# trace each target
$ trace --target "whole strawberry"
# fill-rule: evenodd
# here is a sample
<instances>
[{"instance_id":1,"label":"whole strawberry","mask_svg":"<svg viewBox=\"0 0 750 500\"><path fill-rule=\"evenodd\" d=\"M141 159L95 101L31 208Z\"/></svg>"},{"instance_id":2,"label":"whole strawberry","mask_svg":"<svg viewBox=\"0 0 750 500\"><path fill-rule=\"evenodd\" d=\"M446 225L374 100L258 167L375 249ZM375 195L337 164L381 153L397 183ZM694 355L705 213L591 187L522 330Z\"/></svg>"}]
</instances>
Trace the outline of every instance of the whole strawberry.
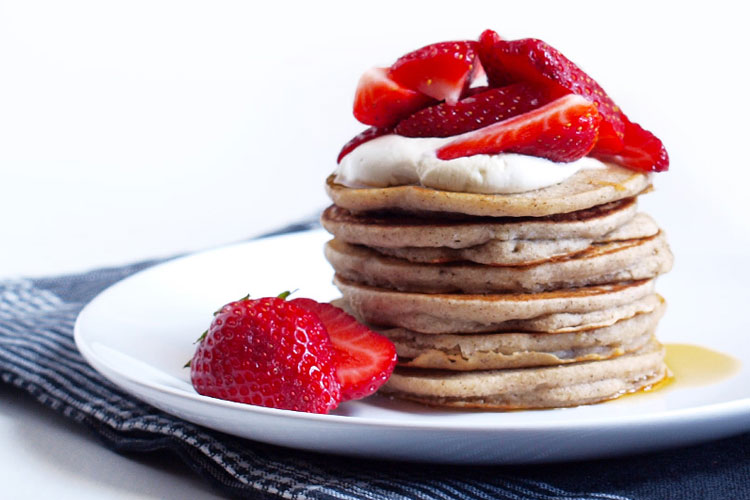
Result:
<instances>
[{"instance_id":1,"label":"whole strawberry","mask_svg":"<svg viewBox=\"0 0 750 500\"><path fill-rule=\"evenodd\" d=\"M221 399L269 407L315 413L325 413L337 407L342 398L333 357L334 349L324 325L316 315L282 298L271 298L245 299L227 304L216 313L209 329L201 340L190 363L192 385L200 394Z\"/></svg>"}]
</instances>

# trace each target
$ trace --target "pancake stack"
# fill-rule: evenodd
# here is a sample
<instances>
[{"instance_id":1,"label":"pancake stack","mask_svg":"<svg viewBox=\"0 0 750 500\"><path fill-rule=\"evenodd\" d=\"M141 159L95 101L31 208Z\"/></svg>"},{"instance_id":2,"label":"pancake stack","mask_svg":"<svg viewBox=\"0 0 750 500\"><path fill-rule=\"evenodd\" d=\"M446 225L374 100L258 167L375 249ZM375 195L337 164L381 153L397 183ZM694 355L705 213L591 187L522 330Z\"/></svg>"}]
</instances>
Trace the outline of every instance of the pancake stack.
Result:
<instances>
[{"instance_id":1,"label":"pancake stack","mask_svg":"<svg viewBox=\"0 0 750 500\"><path fill-rule=\"evenodd\" d=\"M332 175L326 188L334 203L322 216L323 226L336 237L327 244L324 253L336 272L334 282L344 296L340 305L394 342L399 356L398 367L380 392L430 405L508 410L575 406L606 400L653 385L667 376L663 348L653 335L665 308L665 300L654 291L654 279L671 268L672 256L663 232L649 215L637 211L637 196L650 190L650 176L609 164L605 169L582 170L561 184L521 194L495 195L449 192L415 186L359 189L336 184Z\"/></svg>"}]
</instances>

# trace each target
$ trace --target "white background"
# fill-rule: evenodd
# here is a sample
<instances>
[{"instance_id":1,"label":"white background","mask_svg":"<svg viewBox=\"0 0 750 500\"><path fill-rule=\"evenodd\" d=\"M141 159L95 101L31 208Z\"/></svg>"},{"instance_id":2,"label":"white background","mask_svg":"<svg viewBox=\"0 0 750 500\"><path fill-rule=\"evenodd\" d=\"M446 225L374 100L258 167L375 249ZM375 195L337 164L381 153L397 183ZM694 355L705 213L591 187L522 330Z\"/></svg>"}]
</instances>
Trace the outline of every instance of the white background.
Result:
<instances>
[{"instance_id":1,"label":"white background","mask_svg":"<svg viewBox=\"0 0 750 500\"><path fill-rule=\"evenodd\" d=\"M726 256L746 255L750 237L746 200L750 178L748 161L747 18L730 2L438 2L279 2L199 1L46 2L0 0L0 278L57 274L212 247L241 240L316 213L327 204L322 185L343 143L363 129L351 115L352 94L360 73L372 65L388 65L403 53L438 40L476 38L483 29L491 27L507 38L534 36L551 43L589 72L630 116L663 139L673 160L670 171L655 178L656 191L641 203L666 228L678 261L673 272L686 273ZM11 391L0 391L0 478L15 496L54 494L58 497L176 497L197 482L180 468L163 470L150 463L117 456ZM44 438L81 452L48 454L38 440L28 439L32 421Z\"/></svg>"}]
</instances>

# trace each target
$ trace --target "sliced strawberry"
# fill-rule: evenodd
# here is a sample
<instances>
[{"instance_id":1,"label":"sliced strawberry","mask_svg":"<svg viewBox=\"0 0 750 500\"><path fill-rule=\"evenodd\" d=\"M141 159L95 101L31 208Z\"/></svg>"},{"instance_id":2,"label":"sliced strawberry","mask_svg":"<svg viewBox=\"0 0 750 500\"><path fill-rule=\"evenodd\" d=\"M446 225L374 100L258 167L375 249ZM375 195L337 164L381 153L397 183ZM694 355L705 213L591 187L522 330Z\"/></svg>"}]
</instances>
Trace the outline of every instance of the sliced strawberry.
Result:
<instances>
[{"instance_id":1,"label":"sliced strawberry","mask_svg":"<svg viewBox=\"0 0 750 500\"><path fill-rule=\"evenodd\" d=\"M488 85L485 85L481 86L471 87L464 92L463 98L470 97L487 91L491 89Z\"/></svg>"},{"instance_id":2,"label":"sliced strawberry","mask_svg":"<svg viewBox=\"0 0 750 500\"><path fill-rule=\"evenodd\" d=\"M477 68L476 59L476 42L470 41L454 41L437 43L429 45L407 54L398 59L390 68L390 76L397 82L403 86L420 92L436 99L454 103L459 99L463 91L468 87Z\"/></svg>"},{"instance_id":3,"label":"sliced strawberry","mask_svg":"<svg viewBox=\"0 0 750 500\"><path fill-rule=\"evenodd\" d=\"M511 152L546 158L558 162L570 162L585 156L596 142L600 119L595 104L578 95L568 94L534 110L471 132L463 134L437 151L438 158L446 160L479 154L494 154L504 152Z\"/></svg>"},{"instance_id":4,"label":"sliced strawberry","mask_svg":"<svg viewBox=\"0 0 750 500\"><path fill-rule=\"evenodd\" d=\"M605 161L609 161L635 170L661 172L669 169L669 158L666 150L662 142L650 132L644 129L639 125L626 119L624 146L618 154L607 154L592 152L593 156Z\"/></svg>"},{"instance_id":5,"label":"sliced strawberry","mask_svg":"<svg viewBox=\"0 0 750 500\"><path fill-rule=\"evenodd\" d=\"M374 332L341 309L328 303L321 303L305 298L297 298L291 302L317 315L325 326L336 351L335 357L336 371L341 387L342 400L360 399L372 394L387 381L395 366L397 358L395 347L392 342L385 337Z\"/></svg>"},{"instance_id":6,"label":"sliced strawberry","mask_svg":"<svg viewBox=\"0 0 750 500\"><path fill-rule=\"evenodd\" d=\"M542 87L519 83L500 88L491 88L462 99L453 105L442 103L419 111L399 123L395 130L397 134L409 137L449 137L482 128L486 126L532 110L550 101L548 94Z\"/></svg>"},{"instance_id":7,"label":"sliced strawberry","mask_svg":"<svg viewBox=\"0 0 750 500\"><path fill-rule=\"evenodd\" d=\"M559 89L580 95L596 103L600 115L602 119L595 151L605 154L616 153L622 149L625 129L624 115L599 84L553 47L538 39L527 39L508 41L499 39L488 30L482 34L478 47L479 54L491 85L496 86L516 82L528 82Z\"/></svg>"},{"instance_id":8,"label":"sliced strawberry","mask_svg":"<svg viewBox=\"0 0 750 500\"><path fill-rule=\"evenodd\" d=\"M434 102L431 98L421 93L402 86L389 77L387 68L372 68L364 73L360 79L356 91L353 110L355 118L365 124L380 127L386 127L394 125L402 119Z\"/></svg>"},{"instance_id":9,"label":"sliced strawberry","mask_svg":"<svg viewBox=\"0 0 750 500\"><path fill-rule=\"evenodd\" d=\"M370 127L353 138L344 145L338 156L337 161L338 163L350 152L360 145L373 139L392 132L394 128L390 127Z\"/></svg>"},{"instance_id":10,"label":"sliced strawberry","mask_svg":"<svg viewBox=\"0 0 750 500\"><path fill-rule=\"evenodd\" d=\"M477 49L478 57L480 61L488 80L488 84L493 87L502 87L515 82L520 81L507 74L501 62L497 59L494 47L496 43L503 41L502 37L492 30L488 29L481 34L477 45Z\"/></svg>"},{"instance_id":11,"label":"sliced strawberry","mask_svg":"<svg viewBox=\"0 0 750 500\"><path fill-rule=\"evenodd\" d=\"M487 86L487 75L478 57L476 57L474 65L475 67L470 79L469 84L469 88L465 89L462 95L464 97L471 94L469 93L477 87L482 87Z\"/></svg>"}]
</instances>

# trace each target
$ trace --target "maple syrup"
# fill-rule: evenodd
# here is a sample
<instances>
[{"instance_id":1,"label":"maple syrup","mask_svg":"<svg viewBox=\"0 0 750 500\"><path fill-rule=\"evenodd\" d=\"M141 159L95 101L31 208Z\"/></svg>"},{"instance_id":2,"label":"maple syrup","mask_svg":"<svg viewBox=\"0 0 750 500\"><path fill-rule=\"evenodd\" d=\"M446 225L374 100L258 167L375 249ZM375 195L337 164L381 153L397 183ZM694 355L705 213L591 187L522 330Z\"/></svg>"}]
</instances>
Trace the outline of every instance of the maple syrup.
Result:
<instances>
[{"instance_id":1,"label":"maple syrup","mask_svg":"<svg viewBox=\"0 0 750 500\"><path fill-rule=\"evenodd\" d=\"M672 373L670 386L683 388L700 386L712 384L726 379L738 373L741 365L739 360L729 355L701 346L690 344L671 343L665 344L666 352L665 361Z\"/></svg>"},{"instance_id":2,"label":"maple syrup","mask_svg":"<svg viewBox=\"0 0 750 500\"><path fill-rule=\"evenodd\" d=\"M669 370L669 375L660 381L636 391L622 395L615 400L623 399L623 397L636 396L640 394L650 394L668 388L689 388L713 384L729 378L738 373L742 362L731 356L699 345L676 343L668 343L664 345L666 351L665 362Z\"/></svg>"}]
</instances>

